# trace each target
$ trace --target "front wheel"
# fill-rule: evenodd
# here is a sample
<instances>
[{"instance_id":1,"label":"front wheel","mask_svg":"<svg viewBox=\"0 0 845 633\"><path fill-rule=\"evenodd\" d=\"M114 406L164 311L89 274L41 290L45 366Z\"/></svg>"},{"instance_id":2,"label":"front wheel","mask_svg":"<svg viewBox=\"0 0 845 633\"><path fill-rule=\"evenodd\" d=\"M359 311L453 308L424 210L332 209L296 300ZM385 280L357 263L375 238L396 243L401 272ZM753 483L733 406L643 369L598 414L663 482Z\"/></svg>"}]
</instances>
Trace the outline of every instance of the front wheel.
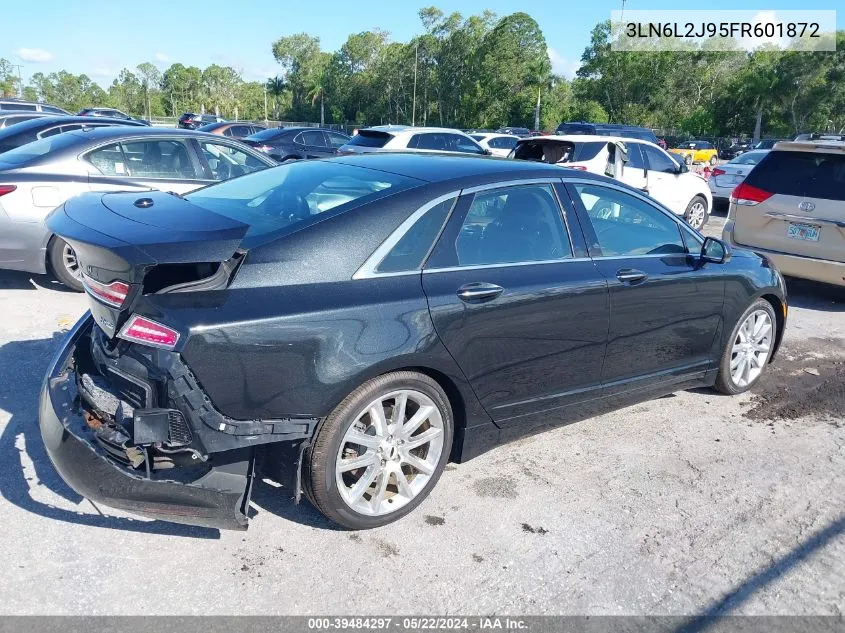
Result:
<instances>
[{"instance_id":1,"label":"front wheel","mask_svg":"<svg viewBox=\"0 0 845 633\"><path fill-rule=\"evenodd\" d=\"M715 386L717 390L724 394L733 395L741 393L752 387L762 374L770 358L775 339L776 316L772 305L764 299L757 299L743 314L737 322L721 358Z\"/></svg>"},{"instance_id":2,"label":"front wheel","mask_svg":"<svg viewBox=\"0 0 845 633\"><path fill-rule=\"evenodd\" d=\"M305 491L310 500L328 518L349 529L369 529L390 523L408 514L424 500L438 481L450 454L453 434L453 415L447 396L434 379L416 372L402 371L381 376L367 382L350 394L331 414L319 429L305 465Z\"/></svg>"},{"instance_id":3,"label":"front wheel","mask_svg":"<svg viewBox=\"0 0 845 633\"><path fill-rule=\"evenodd\" d=\"M692 228L699 230L706 224L709 218L706 200L701 196L695 196L688 205L683 217Z\"/></svg>"},{"instance_id":4,"label":"front wheel","mask_svg":"<svg viewBox=\"0 0 845 633\"><path fill-rule=\"evenodd\" d=\"M79 292L83 292L83 287L81 279L81 268L74 249L66 242L60 238L55 237L50 244L48 251L48 259L52 270L56 278L64 285L72 290Z\"/></svg>"}]
</instances>

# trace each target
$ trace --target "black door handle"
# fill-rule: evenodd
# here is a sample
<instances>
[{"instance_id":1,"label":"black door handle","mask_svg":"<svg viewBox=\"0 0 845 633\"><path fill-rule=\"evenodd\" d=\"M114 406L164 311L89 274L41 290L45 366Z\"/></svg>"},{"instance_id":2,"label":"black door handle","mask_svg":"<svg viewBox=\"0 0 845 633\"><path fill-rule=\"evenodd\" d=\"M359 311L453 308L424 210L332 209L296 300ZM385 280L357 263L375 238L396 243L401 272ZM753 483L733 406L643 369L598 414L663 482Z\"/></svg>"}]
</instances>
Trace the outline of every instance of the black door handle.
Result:
<instances>
[{"instance_id":1,"label":"black door handle","mask_svg":"<svg viewBox=\"0 0 845 633\"><path fill-rule=\"evenodd\" d=\"M640 282L648 278L645 272L635 269L621 269L617 271L616 276L620 282L632 284Z\"/></svg>"},{"instance_id":2,"label":"black door handle","mask_svg":"<svg viewBox=\"0 0 845 633\"><path fill-rule=\"evenodd\" d=\"M491 300L500 295L505 290L502 287L491 283L481 282L474 282L463 285L457 291L458 298L465 302L475 302Z\"/></svg>"}]
</instances>

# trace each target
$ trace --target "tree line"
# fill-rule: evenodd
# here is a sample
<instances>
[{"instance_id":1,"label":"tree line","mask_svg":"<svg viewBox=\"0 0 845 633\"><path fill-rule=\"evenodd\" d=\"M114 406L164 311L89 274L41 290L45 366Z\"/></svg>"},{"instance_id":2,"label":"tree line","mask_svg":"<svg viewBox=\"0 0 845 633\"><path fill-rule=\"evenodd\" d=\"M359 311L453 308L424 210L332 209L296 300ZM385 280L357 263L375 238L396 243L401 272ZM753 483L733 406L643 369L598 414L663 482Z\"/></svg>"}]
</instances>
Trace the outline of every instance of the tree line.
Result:
<instances>
[{"instance_id":1,"label":"tree line","mask_svg":"<svg viewBox=\"0 0 845 633\"><path fill-rule=\"evenodd\" d=\"M784 136L803 131L845 131L845 31L837 32L837 52L780 51L775 49L716 51L689 46L689 50L612 52L613 35L609 21L595 25L575 77L570 80L553 72L544 35L536 21L523 11L500 17L488 11L470 17L429 7L419 11L423 33L407 42L392 41L388 33L378 29L351 34L337 52L322 51L319 37L303 33L285 36L272 43L272 52L279 65L279 74L265 82L246 81L237 69L214 64L204 69L175 63L163 71L150 62L122 71L106 90L87 76L67 72L35 73L23 90L24 97L46 101L73 111L92 106L112 106L136 115L177 116L184 112L214 112L228 118L265 119L286 120L358 125L394 123L493 128L511 124L552 131L564 119L635 124L689 136L718 135ZM7 95L18 91L18 80L9 61L0 59L0 90Z\"/></svg>"}]
</instances>

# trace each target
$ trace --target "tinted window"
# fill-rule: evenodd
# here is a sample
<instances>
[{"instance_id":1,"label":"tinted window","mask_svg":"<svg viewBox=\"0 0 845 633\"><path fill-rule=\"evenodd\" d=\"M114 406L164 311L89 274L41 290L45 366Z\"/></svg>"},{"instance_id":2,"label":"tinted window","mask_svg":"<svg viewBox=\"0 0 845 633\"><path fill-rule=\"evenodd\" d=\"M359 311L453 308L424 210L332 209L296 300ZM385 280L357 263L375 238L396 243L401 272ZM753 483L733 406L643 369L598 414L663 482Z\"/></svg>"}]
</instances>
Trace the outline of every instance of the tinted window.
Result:
<instances>
[{"instance_id":1,"label":"tinted window","mask_svg":"<svg viewBox=\"0 0 845 633\"><path fill-rule=\"evenodd\" d=\"M328 131L324 133L328 138L330 146L334 148L339 148L346 144L350 139L346 136L342 134L335 132Z\"/></svg>"},{"instance_id":2,"label":"tinted window","mask_svg":"<svg viewBox=\"0 0 845 633\"><path fill-rule=\"evenodd\" d=\"M751 151L742 154L728 162L728 164L737 165L756 165L770 152L766 151Z\"/></svg>"},{"instance_id":3,"label":"tinted window","mask_svg":"<svg viewBox=\"0 0 845 633\"><path fill-rule=\"evenodd\" d=\"M561 135L588 135L595 134L595 126L584 124L568 124L562 124L557 128L557 133Z\"/></svg>"},{"instance_id":4,"label":"tinted window","mask_svg":"<svg viewBox=\"0 0 845 633\"><path fill-rule=\"evenodd\" d=\"M333 210L339 212L387 195L422 184L417 180L399 175L326 161L298 161L254 173L201 189L186 196L193 203L249 225L248 237L273 233L305 221L318 214Z\"/></svg>"},{"instance_id":5,"label":"tinted window","mask_svg":"<svg viewBox=\"0 0 845 633\"><path fill-rule=\"evenodd\" d=\"M412 136L408 144L409 147L425 150L442 151L446 151L448 147L445 134L439 133L428 133L426 134L419 134Z\"/></svg>"},{"instance_id":6,"label":"tinted window","mask_svg":"<svg viewBox=\"0 0 845 633\"><path fill-rule=\"evenodd\" d=\"M662 151L656 148L649 146L640 146L648 163L648 167L650 170L668 173L677 173L677 163Z\"/></svg>"},{"instance_id":7,"label":"tinted window","mask_svg":"<svg viewBox=\"0 0 845 633\"><path fill-rule=\"evenodd\" d=\"M62 131L61 126L57 126L46 129L37 134L38 138L44 138L55 135L60 134Z\"/></svg>"},{"instance_id":8,"label":"tinted window","mask_svg":"<svg viewBox=\"0 0 845 633\"><path fill-rule=\"evenodd\" d=\"M444 135L447 146L450 151L479 154L483 153L483 149L481 148L469 138L462 135L454 134L446 134Z\"/></svg>"},{"instance_id":9,"label":"tinted window","mask_svg":"<svg viewBox=\"0 0 845 633\"><path fill-rule=\"evenodd\" d=\"M499 189L476 194L464 220L455 245L459 266L545 261L571 257L571 252L559 208L550 187L546 185L529 185Z\"/></svg>"},{"instance_id":10,"label":"tinted window","mask_svg":"<svg viewBox=\"0 0 845 633\"><path fill-rule=\"evenodd\" d=\"M59 108L50 106L42 106L42 111L45 112L59 114L65 114L65 112Z\"/></svg>"},{"instance_id":11,"label":"tinted window","mask_svg":"<svg viewBox=\"0 0 845 633\"><path fill-rule=\"evenodd\" d=\"M106 146L93 151L86 156L87 160L104 174L159 179L196 179L197 175L191 160L187 147L179 141L167 140L155 141L132 141Z\"/></svg>"},{"instance_id":12,"label":"tinted window","mask_svg":"<svg viewBox=\"0 0 845 633\"><path fill-rule=\"evenodd\" d=\"M247 136L251 133L251 129L249 126L239 125L228 127L228 129L223 133L231 137L239 138L243 138Z\"/></svg>"},{"instance_id":13,"label":"tinted window","mask_svg":"<svg viewBox=\"0 0 845 633\"><path fill-rule=\"evenodd\" d=\"M518 139L513 137L499 137L493 139L489 142L489 146L493 148L500 149L513 149L516 145Z\"/></svg>"},{"instance_id":14,"label":"tinted window","mask_svg":"<svg viewBox=\"0 0 845 633\"><path fill-rule=\"evenodd\" d=\"M200 146L209 169L214 180L221 181L263 169L267 168L266 164L244 151L219 143L200 141Z\"/></svg>"},{"instance_id":15,"label":"tinted window","mask_svg":"<svg viewBox=\"0 0 845 633\"><path fill-rule=\"evenodd\" d=\"M417 270L422 264L433 245L456 199L449 199L437 205L425 213L404 235L377 267L377 272L396 272Z\"/></svg>"},{"instance_id":16,"label":"tinted window","mask_svg":"<svg viewBox=\"0 0 845 633\"><path fill-rule=\"evenodd\" d=\"M325 147L326 145L325 137L321 131L315 130L313 131L305 131L300 134L299 142L310 146Z\"/></svg>"},{"instance_id":17,"label":"tinted window","mask_svg":"<svg viewBox=\"0 0 845 633\"><path fill-rule=\"evenodd\" d=\"M655 207L641 199L618 190L594 185L575 185L577 190L595 232L598 246L601 250L601 256L627 256L657 254L685 253L686 251L678 223Z\"/></svg>"},{"instance_id":18,"label":"tinted window","mask_svg":"<svg viewBox=\"0 0 845 633\"><path fill-rule=\"evenodd\" d=\"M37 106L32 104L6 103L0 103L0 110L7 110L30 111L37 111Z\"/></svg>"},{"instance_id":19,"label":"tinted window","mask_svg":"<svg viewBox=\"0 0 845 633\"><path fill-rule=\"evenodd\" d=\"M382 148L392 137L392 135L381 131L361 130L358 134L351 137L346 145L373 148Z\"/></svg>"},{"instance_id":20,"label":"tinted window","mask_svg":"<svg viewBox=\"0 0 845 633\"><path fill-rule=\"evenodd\" d=\"M626 167L637 169L644 169L646 168L643 156L641 150L642 146L638 143L627 143L628 162Z\"/></svg>"},{"instance_id":21,"label":"tinted window","mask_svg":"<svg viewBox=\"0 0 845 633\"><path fill-rule=\"evenodd\" d=\"M829 153L773 150L751 171L745 182L750 185L771 193L812 198L818 198L841 201L845 200L845 155Z\"/></svg>"}]
</instances>

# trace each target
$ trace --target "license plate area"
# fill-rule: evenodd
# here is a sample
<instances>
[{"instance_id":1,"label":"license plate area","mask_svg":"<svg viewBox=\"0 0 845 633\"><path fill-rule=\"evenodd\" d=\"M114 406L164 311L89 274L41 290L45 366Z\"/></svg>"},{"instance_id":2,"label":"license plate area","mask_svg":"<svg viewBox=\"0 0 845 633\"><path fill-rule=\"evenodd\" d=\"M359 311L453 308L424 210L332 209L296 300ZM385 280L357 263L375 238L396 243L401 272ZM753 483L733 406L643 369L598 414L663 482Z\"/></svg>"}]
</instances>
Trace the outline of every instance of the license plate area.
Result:
<instances>
[{"instance_id":1,"label":"license plate area","mask_svg":"<svg viewBox=\"0 0 845 633\"><path fill-rule=\"evenodd\" d=\"M787 227L787 237L793 239L807 241L818 241L819 239L821 227L816 225L801 223L790 222Z\"/></svg>"}]
</instances>

